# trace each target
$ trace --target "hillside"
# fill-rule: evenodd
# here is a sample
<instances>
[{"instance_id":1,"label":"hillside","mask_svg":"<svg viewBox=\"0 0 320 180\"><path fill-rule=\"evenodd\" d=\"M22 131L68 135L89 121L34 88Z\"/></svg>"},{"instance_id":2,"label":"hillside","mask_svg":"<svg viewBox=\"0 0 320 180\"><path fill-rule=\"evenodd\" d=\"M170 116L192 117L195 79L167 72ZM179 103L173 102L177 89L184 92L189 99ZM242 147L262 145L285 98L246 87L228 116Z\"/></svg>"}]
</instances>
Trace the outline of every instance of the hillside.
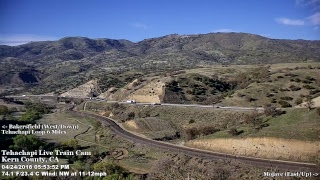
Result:
<instances>
[{"instance_id":1,"label":"hillside","mask_svg":"<svg viewBox=\"0 0 320 180\"><path fill-rule=\"evenodd\" d=\"M62 92L73 88L93 79L100 79L111 73L115 75L121 74L130 70L134 70L139 71L144 74L176 70L216 64L264 64L290 62L304 62L308 61L320 62L320 41L294 40L287 40L271 39L256 35L243 33L208 33L210 34L188 35L180 35L174 34L156 38L147 39L136 43L125 40L101 39L91 39L83 37L68 37L55 41L34 42L14 47L0 45L0 85L7 88L22 87L33 93Z\"/></svg>"}]
</instances>

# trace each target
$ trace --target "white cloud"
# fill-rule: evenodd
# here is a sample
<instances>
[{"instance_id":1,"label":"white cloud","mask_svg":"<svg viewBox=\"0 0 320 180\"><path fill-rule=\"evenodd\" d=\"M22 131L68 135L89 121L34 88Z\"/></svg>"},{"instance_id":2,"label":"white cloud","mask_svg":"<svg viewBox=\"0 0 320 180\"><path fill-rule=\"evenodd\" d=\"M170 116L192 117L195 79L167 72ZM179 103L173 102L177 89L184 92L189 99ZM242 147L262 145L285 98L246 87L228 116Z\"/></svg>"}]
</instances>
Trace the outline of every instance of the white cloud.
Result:
<instances>
[{"instance_id":1,"label":"white cloud","mask_svg":"<svg viewBox=\"0 0 320 180\"><path fill-rule=\"evenodd\" d=\"M38 41L42 41L55 40L59 38L45 36L41 36L29 34L12 34L10 35L0 35L0 45L5 45L14 46L24 44L31 42Z\"/></svg>"},{"instance_id":2,"label":"white cloud","mask_svg":"<svg viewBox=\"0 0 320 180\"><path fill-rule=\"evenodd\" d=\"M314 10L319 10L320 8L320 0L296 0L295 2L297 6L304 7L309 7L313 9Z\"/></svg>"},{"instance_id":3,"label":"white cloud","mask_svg":"<svg viewBox=\"0 0 320 180\"><path fill-rule=\"evenodd\" d=\"M132 26L136 28L143 29L144 29L144 30L149 28L146 24L140 23L136 22L138 23L133 23Z\"/></svg>"},{"instance_id":4,"label":"white cloud","mask_svg":"<svg viewBox=\"0 0 320 180\"><path fill-rule=\"evenodd\" d=\"M312 6L319 5L320 4L320 0L297 0L295 1L296 5L303 6Z\"/></svg>"},{"instance_id":5,"label":"white cloud","mask_svg":"<svg viewBox=\"0 0 320 180\"><path fill-rule=\"evenodd\" d=\"M318 12L316 13L311 16L307 18L310 22L312 25L320 25L320 12Z\"/></svg>"},{"instance_id":6,"label":"white cloud","mask_svg":"<svg viewBox=\"0 0 320 180\"><path fill-rule=\"evenodd\" d=\"M275 19L279 24L290 25L297 26L301 26L305 24L304 20L297 19L281 18L277 18Z\"/></svg>"},{"instance_id":7,"label":"white cloud","mask_svg":"<svg viewBox=\"0 0 320 180\"><path fill-rule=\"evenodd\" d=\"M224 29L219 29L212 31L215 32L237 32L231 29L223 28Z\"/></svg>"},{"instance_id":8,"label":"white cloud","mask_svg":"<svg viewBox=\"0 0 320 180\"><path fill-rule=\"evenodd\" d=\"M267 37L268 37L268 38L272 35L268 33L264 34L259 34L260 36Z\"/></svg>"}]
</instances>

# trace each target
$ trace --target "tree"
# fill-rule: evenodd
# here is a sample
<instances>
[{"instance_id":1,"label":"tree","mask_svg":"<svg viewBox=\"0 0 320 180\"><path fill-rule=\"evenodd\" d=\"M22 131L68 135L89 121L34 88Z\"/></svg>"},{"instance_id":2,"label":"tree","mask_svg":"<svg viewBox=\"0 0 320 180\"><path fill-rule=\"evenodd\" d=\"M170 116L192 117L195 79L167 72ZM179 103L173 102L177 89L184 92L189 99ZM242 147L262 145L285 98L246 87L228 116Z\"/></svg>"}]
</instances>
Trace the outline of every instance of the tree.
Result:
<instances>
[{"instance_id":1,"label":"tree","mask_svg":"<svg viewBox=\"0 0 320 180\"><path fill-rule=\"evenodd\" d=\"M36 120L40 119L42 117L40 113L40 112L33 110L27 110L25 114L20 118L20 121L33 122Z\"/></svg>"},{"instance_id":2,"label":"tree","mask_svg":"<svg viewBox=\"0 0 320 180\"><path fill-rule=\"evenodd\" d=\"M0 105L0 115L5 115L9 114L9 110L7 106L3 105Z\"/></svg>"},{"instance_id":3,"label":"tree","mask_svg":"<svg viewBox=\"0 0 320 180\"><path fill-rule=\"evenodd\" d=\"M130 112L128 115L128 117L127 119L131 120L129 119L134 119L135 117L135 113L134 112Z\"/></svg>"},{"instance_id":4,"label":"tree","mask_svg":"<svg viewBox=\"0 0 320 180\"><path fill-rule=\"evenodd\" d=\"M245 131L243 130L238 131L236 128L232 128L228 131L230 135L231 134L232 136L236 136L239 135Z\"/></svg>"},{"instance_id":5,"label":"tree","mask_svg":"<svg viewBox=\"0 0 320 180\"><path fill-rule=\"evenodd\" d=\"M306 99L305 103L305 107L309 109L308 110L309 112L312 108L314 104L314 102L311 97L312 96L307 96Z\"/></svg>"},{"instance_id":6,"label":"tree","mask_svg":"<svg viewBox=\"0 0 320 180\"><path fill-rule=\"evenodd\" d=\"M298 98L295 100L295 104L298 105L302 103L303 103L303 99L302 98Z\"/></svg>"},{"instance_id":7,"label":"tree","mask_svg":"<svg viewBox=\"0 0 320 180\"><path fill-rule=\"evenodd\" d=\"M187 140L191 140L194 139L198 134L199 136L199 132L197 128L193 127L194 128L190 128L185 130L186 138Z\"/></svg>"},{"instance_id":8,"label":"tree","mask_svg":"<svg viewBox=\"0 0 320 180\"><path fill-rule=\"evenodd\" d=\"M280 107L285 108L292 107L292 105L288 102L283 100L279 100L278 103L282 106Z\"/></svg>"},{"instance_id":9,"label":"tree","mask_svg":"<svg viewBox=\"0 0 320 180\"><path fill-rule=\"evenodd\" d=\"M320 108L319 106L316 110L317 113L320 117Z\"/></svg>"},{"instance_id":10,"label":"tree","mask_svg":"<svg viewBox=\"0 0 320 180\"><path fill-rule=\"evenodd\" d=\"M74 139L69 139L71 140L66 140L62 142L62 146L63 146L67 148L71 148L75 150L78 149L78 141Z\"/></svg>"},{"instance_id":11,"label":"tree","mask_svg":"<svg viewBox=\"0 0 320 180\"><path fill-rule=\"evenodd\" d=\"M37 136L31 135L17 135L17 136L13 138L13 145L10 146L11 149L17 150L34 151L36 149L41 149L39 148L43 146L46 144L35 137Z\"/></svg>"},{"instance_id":12,"label":"tree","mask_svg":"<svg viewBox=\"0 0 320 180\"><path fill-rule=\"evenodd\" d=\"M93 167L95 171L101 171L105 172L109 175L116 174L120 174L124 173L124 169L121 167L112 163L107 162L103 161L100 162L93 165L95 166Z\"/></svg>"},{"instance_id":13,"label":"tree","mask_svg":"<svg viewBox=\"0 0 320 180\"><path fill-rule=\"evenodd\" d=\"M268 104L264 105L264 113L266 116L270 116L274 117L278 115L281 115L281 111L277 110L275 106L271 104Z\"/></svg>"}]
</instances>

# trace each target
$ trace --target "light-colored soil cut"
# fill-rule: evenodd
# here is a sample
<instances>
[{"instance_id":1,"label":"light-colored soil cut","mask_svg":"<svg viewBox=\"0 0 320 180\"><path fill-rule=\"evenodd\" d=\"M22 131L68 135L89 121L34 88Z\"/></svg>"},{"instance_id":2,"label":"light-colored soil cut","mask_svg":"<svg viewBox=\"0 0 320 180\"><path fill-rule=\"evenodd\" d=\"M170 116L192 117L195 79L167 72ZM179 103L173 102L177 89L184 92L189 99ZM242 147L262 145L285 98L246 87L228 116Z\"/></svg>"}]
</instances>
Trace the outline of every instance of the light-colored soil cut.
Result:
<instances>
[{"instance_id":1,"label":"light-colored soil cut","mask_svg":"<svg viewBox=\"0 0 320 180\"><path fill-rule=\"evenodd\" d=\"M208 139L198 140L193 140L186 143L187 146L203 149L226 153L237 155L257 157L273 159L279 159L296 160L307 161L312 160L311 158L316 156L320 154L320 141L313 142L294 140L289 140L277 138L262 137L260 138L254 138L232 139L227 139L223 138L206 140Z\"/></svg>"},{"instance_id":2,"label":"light-colored soil cut","mask_svg":"<svg viewBox=\"0 0 320 180\"><path fill-rule=\"evenodd\" d=\"M61 96L72 97L90 97L90 94L95 91L97 90L97 80L91 80L84 84L68 91L62 94L61 95Z\"/></svg>"},{"instance_id":3,"label":"light-colored soil cut","mask_svg":"<svg viewBox=\"0 0 320 180\"><path fill-rule=\"evenodd\" d=\"M130 121L126 121L125 124L131 129L135 130L139 129L137 125L134 120L128 120Z\"/></svg>"}]
</instances>

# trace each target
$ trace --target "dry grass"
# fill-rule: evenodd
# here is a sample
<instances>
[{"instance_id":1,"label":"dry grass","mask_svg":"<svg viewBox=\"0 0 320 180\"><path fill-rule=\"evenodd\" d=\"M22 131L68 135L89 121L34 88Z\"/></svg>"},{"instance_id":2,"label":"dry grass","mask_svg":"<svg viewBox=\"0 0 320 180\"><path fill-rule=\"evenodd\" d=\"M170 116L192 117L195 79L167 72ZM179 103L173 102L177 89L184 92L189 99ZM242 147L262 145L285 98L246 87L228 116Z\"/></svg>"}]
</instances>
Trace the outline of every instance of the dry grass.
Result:
<instances>
[{"instance_id":1,"label":"dry grass","mask_svg":"<svg viewBox=\"0 0 320 180\"><path fill-rule=\"evenodd\" d=\"M79 129L63 129L61 130L66 132L66 134L46 134L42 136L38 136L40 137L38 138L45 139L50 142L56 142L60 143L67 140L74 139L75 136L87 130L88 128L88 126L81 124L75 120L69 118L72 118L73 117L65 113L52 113L54 114L50 114L46 115L41 119L36 122L39 124L45 124L72 125L78 125Z\"/></svg>"},{"instance_id":2,"label":"dry grass","mask_svg":"<svg viewBox=\"0 0 320 180\"><path fill-rule=\"evenodd\" d=\"M254 82L250 84L244 89L236 90L234 94L229 98L225 98L221 103L228 106L261 106L272 103L273 98L274 100L279 101L281 97L292 97L293 99L288 101L292 106L296 106L295 101L302 96L308 96L310 90L302 87L307 84L302 82L308 76L316 79L309 84L319 90L320 74L320 70L317 68L320 67L320 63L296 63L294 64L281 64L271 65L269 68L271 82ZM288 88L293 85L301 88L301 90L293 91ZM298 82L292 81L298 78L302 81ZM250 102L247 98L252 98L256 100ZM281 107L279 103L274 103L277 107ZM292 74L296 77L289 77L288 74ZM271 94L272 96L266 97ZM309 68L310 65L312 69ZM288 89L284 91L283 89ZM318 92L318 96L320 95Z\"/></svg>"},{"instance_id":3,"label":"dry grass","mask_svg":"<svg viewBox=\"0 0 320 180\"><path fill-rule=\"evenodd\" d=\"M272 159L281 159L303 161L309 161L320 153L320 141L313 142L294 140L281 139L277 138L261 137L262 138L245 138L237 139L231 138L227 139L223 138L213 139L208 139L194 140L186 143L187 146L210 150L220 152L228 153L236 155L250 156L257 157Z\"/></svg>"}]
</instances>

